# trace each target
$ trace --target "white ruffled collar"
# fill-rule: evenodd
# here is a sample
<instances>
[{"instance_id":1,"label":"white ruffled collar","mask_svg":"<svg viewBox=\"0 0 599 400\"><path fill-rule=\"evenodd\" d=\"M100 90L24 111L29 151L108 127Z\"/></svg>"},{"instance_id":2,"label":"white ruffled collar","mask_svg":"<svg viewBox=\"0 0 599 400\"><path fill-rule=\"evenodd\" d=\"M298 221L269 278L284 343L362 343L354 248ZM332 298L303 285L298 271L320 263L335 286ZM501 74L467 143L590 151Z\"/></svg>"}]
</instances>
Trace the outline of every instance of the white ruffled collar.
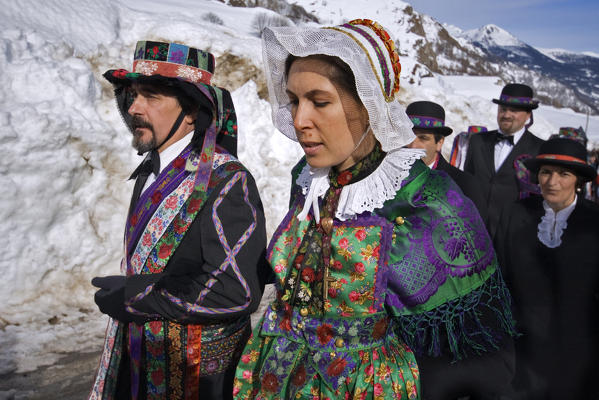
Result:
<instances>
[{"instance_id":1,"label":"white ruffled collar","mask_svg":"<svg viewBox=\"0 0 599 400\"><path fill-rule=\"evenodd\" d=\"M370 175L359 181L343 187L335 214L336 218L343 221L354 218L356 215L382 207L385 201L393 199L400 188L403 181L409 174L410 169L415 161L423 157L426 153L420 149L412 149L403 148L387 153L381 163ZM330 168L311 168L307 163L297 178L296 182L302 189L305 199L303 210L297 217L304 220L312 208L317 223L320 219L320 213L318 203L318 198L323 198L330 186L328 175Z\"/></svg>"},{"instance_id":2,"label":"white ruffled collar","mask_svg":"<svg viewBox=\"0 0 599 400\"><path fill-rule=\"evenodd\" d=\"M561 245L561 239L563 232L567 227L567 220L576 206L577 196L575 196L574 200L570 205L556 213L554 211L544 200L543 205L545 211L545 215L541 217L541 221L538 226L538 239L546 246L550 248L554 248Z\"/></svg>"}]
</instances>

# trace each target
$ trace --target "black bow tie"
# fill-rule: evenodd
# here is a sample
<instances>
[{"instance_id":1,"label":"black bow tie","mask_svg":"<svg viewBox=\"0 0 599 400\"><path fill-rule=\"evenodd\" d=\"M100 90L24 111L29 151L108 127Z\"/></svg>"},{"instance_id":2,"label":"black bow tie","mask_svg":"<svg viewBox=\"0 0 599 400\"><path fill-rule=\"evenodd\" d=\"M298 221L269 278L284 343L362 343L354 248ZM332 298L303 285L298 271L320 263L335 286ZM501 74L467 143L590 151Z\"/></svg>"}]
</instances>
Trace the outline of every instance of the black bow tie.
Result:
<instances>
[{"instance_id":1,"label":"black bow tie","mask_svg":"<svg viewBox=\"0 0 599 400\"><path fill-rule=\"evenodd\" d=\"M512 135L505 135L499 132L497 132L496 137L496 142L498 143L505 140L506 141L508 141L513 147L514 143L514 136Z\"/></svg>"},{"instance_id":2,"label":"black bow tie","mask_svg":"<svg viewBox=\"0 0 599 400\"><path fill-rule=\"evenodd\" d=\"M156 150L152 150L135 170L129 179L136 179L132 196L129 208L129 215L132 212L142 192L142 190L150 174L153 173L157 176L160 171L160 158L158 153Z\"/></svg>"},{"instance_id":3,"label":"black bow tie","mask_svg":"<svg viewBox=\"0 0 599 400\"><path fill-rule=\"evenodd\" d=\"M160 171L160 158L159 154L156 150L152 150L146 157L142 162L134 171L131 175L129 179L134 179L141 175L149 176L149 174L153 173L157 176Z\"/></svg>"}]
</instances>

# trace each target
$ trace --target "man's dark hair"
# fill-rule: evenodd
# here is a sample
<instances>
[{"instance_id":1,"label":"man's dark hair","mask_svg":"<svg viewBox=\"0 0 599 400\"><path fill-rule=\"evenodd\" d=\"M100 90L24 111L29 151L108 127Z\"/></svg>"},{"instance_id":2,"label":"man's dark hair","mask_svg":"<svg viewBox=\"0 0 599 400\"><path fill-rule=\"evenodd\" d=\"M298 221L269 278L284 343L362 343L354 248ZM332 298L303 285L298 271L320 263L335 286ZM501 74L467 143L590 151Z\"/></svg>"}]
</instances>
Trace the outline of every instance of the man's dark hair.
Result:
<instances>
[{"instance_id":1,"label":"man's dark hair","mask_svg":"<svg viewBox=\"0 0 599 400\"><path fill-rule=\"evenodd\" d=\"M199 105L195 99L185 93L185 91L178 87L167 82L146 83L145 82L137 85L137 90L143 94L157 94L176 98L184 113L188 115L196 113Z\"/></svg>"},{"instance_id":2,"label":"man's dark hair","mask_svg":"<svg viewBox=\"0 0 599 400\"><path fill-rule=\"evenodd\" d=\"M444 138L444 135L438 133L434 133L434 137L435 143L437 143L442 139Z\"/></svg>"}]
</instances>

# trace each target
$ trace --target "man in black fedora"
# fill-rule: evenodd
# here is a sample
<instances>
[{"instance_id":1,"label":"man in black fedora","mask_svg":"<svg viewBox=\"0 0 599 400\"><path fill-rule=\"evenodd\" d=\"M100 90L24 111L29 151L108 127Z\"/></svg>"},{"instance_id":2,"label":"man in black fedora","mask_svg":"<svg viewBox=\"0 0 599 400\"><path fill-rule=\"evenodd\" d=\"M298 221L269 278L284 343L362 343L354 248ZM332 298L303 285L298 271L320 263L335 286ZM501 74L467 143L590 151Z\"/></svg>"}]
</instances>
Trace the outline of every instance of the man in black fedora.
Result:
<instances>
[{"instance_id":1,"label":"man in black fedora","mask_svg":"<svg viewBox=\"0 0 599 400\"><path fill-rule=\"evenodd\" d=\"M472 200L484 220L486 212L486 208L482 193L472 175L464 172L449 164L441 154L441 150L446 136L452 134L452 129L444 125L445 117L445 112L442 106L436 103L428 101L417 101L408 105L406 112L414 125L413 130L417 138L406 147L424 149L427 153L421 160L432 169L445 172L451 179L455 181L465 195Z\"/></svg>"},{"instance_id":2,"label":"man in black fedora","mask_svg":"<svg viewBox=\"0 0 599 400\"><path fill-rule=\"evenodd\" d=\"M485 222L490 234L494 235L498 223L501 210L504 204L515 201L526 196L530 188L526 181L518 178L518 171L522 175L526 175L526 171L522 169L522 160L536 156L543 140L533 135L528 129L533 123L532 111L538 107L538 101L533 100L533 90L527 85L511 83L506 85L502 91L499 99L493 99L494 103L498 104L497 121L499 129L472 136L470 141L465 163L464 170L474 175L480 185L487 208L487 214Z\"/></svg>"}]
</instances>

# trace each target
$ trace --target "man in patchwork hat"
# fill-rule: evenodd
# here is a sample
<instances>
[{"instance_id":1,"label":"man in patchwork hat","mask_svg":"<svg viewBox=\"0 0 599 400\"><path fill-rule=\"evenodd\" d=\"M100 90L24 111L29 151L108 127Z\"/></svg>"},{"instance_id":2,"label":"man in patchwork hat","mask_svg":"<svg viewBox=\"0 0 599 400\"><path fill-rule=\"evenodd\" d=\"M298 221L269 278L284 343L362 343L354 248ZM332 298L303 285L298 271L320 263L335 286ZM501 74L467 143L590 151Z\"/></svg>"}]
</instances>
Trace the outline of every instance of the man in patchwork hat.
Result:
<instances>
[{"instance_id":1,"label":"man in patchwork hat","mask_svg":"<svg viewBox=\"0 0 599 400\"><path fill-rule=\"evenodd\" d=\"M522 163L525 159L535 157L544 141L531 133L528 129L533 123L532 111L538 107L538 101L533 99L533 91L528 85L509 83L503 89L499 99L493 99L494 103L498 104L497 119L498 129L473 136L470 141L465 163L464 170L472 174L478 181L483 191L483 196L487 205L487 216L485 222L490 234L494 236L502 207L506 204L527 196L531 189L527 177L528 173L523 167Z\"/></svg>"},{"instance_id":2,"label":"man in patchwork hat","mask_svg":"<svg viewBox=\"0 0 599 400\"><path fill-rule=\"evenodd\" d=\"M236 158L236 118L231 96L226 90L212 86L210 80L214 70L214 57L209 53L180 44L143 41L137 43L132 71L110 70L103 75L114 87L119 111L133 136L132 145L144 159L130 178L136 180L125 229L121 275L94 278L91 283L99 289L94 297L99 309L110 317L103 352L90 399L166 399L231 398L233 374L241 351L250 333L250 315L259 305L264 283L265 224L262 206L254 180L249 172Z\"/></svg>"},{"instance_id":3,"label":"man in patchwork hat","mask_svg":"<svg viewBox=\"0 0 599 400\"><path fill-rule=\"evenodd\" d=\"M445 117L445 112L442 106L436 103L428 101L417 101L408 105L406 109L406 113L414 125L412 129L417 138L406 147L424 149L427 153L422 159L429 168L445 172L460 188L463 192L475 205L484 221L486 211L485 202L479 187L471 174L462 171L448 163L441 153L442 147L446 136L448 136L452 133L452 129L444 125Z\"/></svg>"}]
</instances>

